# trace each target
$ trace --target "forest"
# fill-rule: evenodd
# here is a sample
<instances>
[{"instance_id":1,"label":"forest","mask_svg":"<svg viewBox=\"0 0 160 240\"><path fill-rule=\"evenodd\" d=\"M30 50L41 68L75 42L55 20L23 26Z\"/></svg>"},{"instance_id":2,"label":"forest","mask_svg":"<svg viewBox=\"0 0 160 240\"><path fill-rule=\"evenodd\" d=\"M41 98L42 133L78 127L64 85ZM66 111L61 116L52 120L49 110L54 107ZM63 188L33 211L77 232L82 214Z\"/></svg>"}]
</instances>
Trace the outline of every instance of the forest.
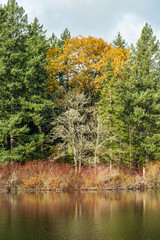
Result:
<instances>
[{"instance_id":1,"label":"forest","mask_svg":"<svg viewBox=\"0 0 160 240\"><path fill-rule=\"evenodd\" d=\"M60 167L59 163L64 168L73 168L75 172L79 173L86 167L95 171L100 165L105 166L111 171L115 168L134 169L140 169L144 166L157 163L159 170L160 148L160 45L150 25L146 23L142 30L140 37L135 46L129 46L119 32L113 41L109 43L103 39L90 36L86 37L81 36L71 37L70 31L66 28L59 38L53 33L50 39L36 17L30 24L24 9L18 5L15 0L8 0L7 4L0 7L0 163L8 168L11 164L18 164L19 168L24 168L29 165L42 164L45 169L50 164L55 164L55 169Z\"/></svg>"}]
</instances>

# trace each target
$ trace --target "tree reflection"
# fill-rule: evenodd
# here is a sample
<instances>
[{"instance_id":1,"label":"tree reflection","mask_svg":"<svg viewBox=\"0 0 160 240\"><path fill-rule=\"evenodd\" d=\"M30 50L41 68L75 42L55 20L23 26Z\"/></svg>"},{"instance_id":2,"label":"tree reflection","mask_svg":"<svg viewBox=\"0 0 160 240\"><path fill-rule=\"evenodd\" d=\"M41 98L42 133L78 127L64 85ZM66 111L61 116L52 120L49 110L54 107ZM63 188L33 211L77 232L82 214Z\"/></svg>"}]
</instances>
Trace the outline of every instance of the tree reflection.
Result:
<instances>
[{"instance_id":1,"label":"tree reflection","mask_svg":"<svg viewBox=\"0 0 160 240\"><path fill-rule=\"evenodd\" d=\"M160 219L160 197L159 193L153 192L83 192L63 193L48 192L44 193L37 193L31 194L27 193L19 194L12 194L8 195L4 194L0 194L0 211L1 215L0 222L1 227L0 234L0 239L4 239L4 233L8 240L20 240L23 235L23 239L43 239L54 239L59 240L64 238L67 239L94 239L98 240L111 238L116 240L123 239L129 239L130 234L135 235L134 239L142 239L144 234L149 237L151 233L156 238L155 233L158 234L158 226ZM154 230L154 234L151 229L151 225Z\"/></svg>"}]
</instances>

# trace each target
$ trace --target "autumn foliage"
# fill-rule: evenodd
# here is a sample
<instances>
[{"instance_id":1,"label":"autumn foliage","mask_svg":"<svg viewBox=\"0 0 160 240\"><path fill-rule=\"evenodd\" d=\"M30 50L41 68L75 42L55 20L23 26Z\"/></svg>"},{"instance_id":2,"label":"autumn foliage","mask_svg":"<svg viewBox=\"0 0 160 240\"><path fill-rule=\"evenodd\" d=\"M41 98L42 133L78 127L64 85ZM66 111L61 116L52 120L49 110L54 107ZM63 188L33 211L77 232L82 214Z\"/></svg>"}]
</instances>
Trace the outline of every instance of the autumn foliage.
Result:
<instances>
[{"instance_id":1,"label":"autumn foliage","mask_svg":"<svg viewBox=\"0 0 160 240\"><path fill-rule=\"evenodd\" d=\"M119 75L119 67L122 67L125 62L126 64L129 57L129 49L124 50L119 47L115 48L110 44L100 38L96 38L91 36L87 37L83 37L74 37L66 40L62 48L58 47L53 48L48 51L47 56L49 60L47 70L50 75L48 83L48 88L51 92L56 89L60 86L76 88L84 90L86 92L93 93L97 91L100 87L103 80L107 62L110 61L110 63L116 76Z\"/></svg>"}]
</instances>

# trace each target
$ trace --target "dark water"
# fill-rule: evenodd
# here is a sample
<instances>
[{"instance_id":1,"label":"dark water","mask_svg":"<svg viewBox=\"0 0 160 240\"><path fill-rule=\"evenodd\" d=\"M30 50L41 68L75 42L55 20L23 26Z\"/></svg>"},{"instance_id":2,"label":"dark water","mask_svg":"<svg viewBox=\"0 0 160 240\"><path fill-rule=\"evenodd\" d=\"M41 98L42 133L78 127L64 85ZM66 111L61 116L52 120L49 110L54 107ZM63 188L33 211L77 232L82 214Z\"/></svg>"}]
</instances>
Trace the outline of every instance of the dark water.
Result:
<instances>
[{"instance_id":1,"label":"dark water","mask_svg":"<svg viewBox=\"0 0 160 240\"><path fill-rule=\"evenodd\" d=\"M160 240L160 194L153 192L107 192L103 193L89 192L85 192L81 193L48 193L26 194L11 194L13 195L0 194L0 240L133 240Z\"/></svg>"}]
</instances>

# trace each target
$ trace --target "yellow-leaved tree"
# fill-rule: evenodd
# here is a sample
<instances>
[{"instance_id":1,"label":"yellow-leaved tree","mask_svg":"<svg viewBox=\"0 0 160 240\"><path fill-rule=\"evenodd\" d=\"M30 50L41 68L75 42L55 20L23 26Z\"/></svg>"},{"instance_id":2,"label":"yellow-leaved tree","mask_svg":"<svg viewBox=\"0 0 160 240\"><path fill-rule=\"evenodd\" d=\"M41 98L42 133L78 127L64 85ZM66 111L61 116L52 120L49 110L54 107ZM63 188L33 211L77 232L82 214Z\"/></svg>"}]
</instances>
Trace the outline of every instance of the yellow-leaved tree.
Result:
<instances>
[{"instance_id":1,"label":"yellow-leaved tree","mask_svg":"<svg viewBox=\"0 0 160 240\"><path fill-rule=\"evenodd\" d=\"M64 43L63 48L57 47L49 50L47 54L47 58L49 59L47 70L50 76L48 83L48 89L51 93L58 88L73 89L71 88L82 90L91 96L100 89L106 68L107 62L110 61L112 68L114 72L115 76L119 76L119 68L126 64L129 58L129 49L116 48L109 44L101 38L96 38L91 36L87 37L83 37L79 36L79 37L68 38Z\"/></svg>"}]
</instances>

